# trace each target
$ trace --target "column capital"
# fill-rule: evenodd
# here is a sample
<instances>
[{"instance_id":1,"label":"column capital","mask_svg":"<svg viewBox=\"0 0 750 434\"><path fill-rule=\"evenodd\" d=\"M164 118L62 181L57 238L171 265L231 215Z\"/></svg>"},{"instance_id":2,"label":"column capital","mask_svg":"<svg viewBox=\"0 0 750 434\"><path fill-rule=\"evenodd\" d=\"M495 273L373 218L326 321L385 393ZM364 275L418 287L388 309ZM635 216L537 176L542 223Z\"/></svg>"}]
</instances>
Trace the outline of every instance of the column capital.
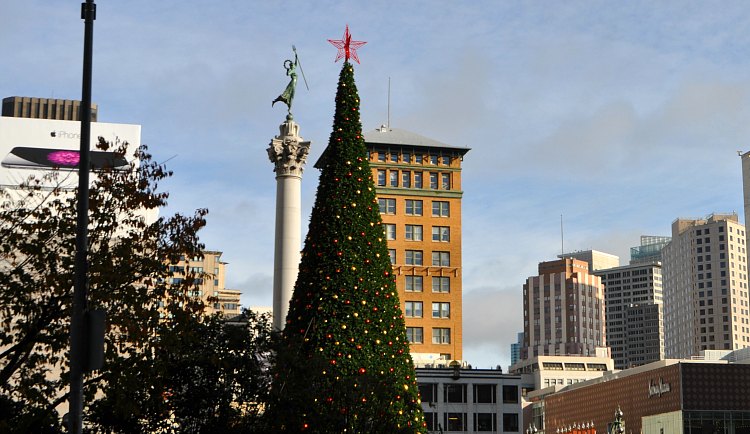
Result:
<instances>
[{"instance_id":1,"label":"column capital","mask_svg":"<svg viewBox=\"0 0 750 434\"><path fill-rule=\"evenodd\" d=\"M310 141L304 141L299 135L299 125L292 120L289 119L279 126L280 134L272 139L269 147L267 150L270 161L274 164L274 171L278 176L289 175L301 177L309 153Z\"/></svg>"}]
</instances>

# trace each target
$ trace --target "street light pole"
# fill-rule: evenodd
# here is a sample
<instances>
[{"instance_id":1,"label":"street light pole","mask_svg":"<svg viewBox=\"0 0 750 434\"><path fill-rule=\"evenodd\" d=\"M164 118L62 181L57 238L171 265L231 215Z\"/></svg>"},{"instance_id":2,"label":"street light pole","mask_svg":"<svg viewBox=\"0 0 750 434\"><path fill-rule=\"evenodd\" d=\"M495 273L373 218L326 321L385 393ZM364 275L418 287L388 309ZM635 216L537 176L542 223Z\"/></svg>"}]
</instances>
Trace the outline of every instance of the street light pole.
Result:
<instances>
[{"instance_id":1,"label":"street light pole","mask_svg":"<svg viewBox=\"0 0 750 434\"><path fill-rule=\"evenodd\" d=\"M87 329L86 324L88 273L88 227L90 154L91 104L93 35L93 26L96 15L96 6L93 0L87 0L81 6L81 17L85 22L82 89L79 176L77 211L75 274L70 333L70 387L68 423L70 433L81 434L83 425L83 378L87 348Z\"/></svg>"}]
</instances>

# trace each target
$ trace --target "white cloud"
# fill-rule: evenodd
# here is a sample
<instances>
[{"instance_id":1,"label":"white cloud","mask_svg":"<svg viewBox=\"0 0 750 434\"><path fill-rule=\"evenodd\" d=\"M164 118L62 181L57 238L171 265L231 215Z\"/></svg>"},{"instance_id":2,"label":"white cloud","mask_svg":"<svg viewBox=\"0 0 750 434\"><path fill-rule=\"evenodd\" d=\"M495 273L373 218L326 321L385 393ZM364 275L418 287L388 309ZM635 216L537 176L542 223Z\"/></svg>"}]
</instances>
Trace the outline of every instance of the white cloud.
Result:
<instances>
[{"instance_id":1,"label":"white cloud","mask_svg":"<svg viewBox=\"0 0 750 434\"><path fill-rule=\"evenodd\" d=\"M505 369L510 364L510 344L516 341L517 332L523 331L521 293L521 284L517 287L506 287L502 281L497 281L494 286L476 290L464 293L463 304L463 326L464 344L463 351L464 359L475 367L488 368L500 365ZM495 289L499 287L504 289Z\"/></svg>"}]
</instances>

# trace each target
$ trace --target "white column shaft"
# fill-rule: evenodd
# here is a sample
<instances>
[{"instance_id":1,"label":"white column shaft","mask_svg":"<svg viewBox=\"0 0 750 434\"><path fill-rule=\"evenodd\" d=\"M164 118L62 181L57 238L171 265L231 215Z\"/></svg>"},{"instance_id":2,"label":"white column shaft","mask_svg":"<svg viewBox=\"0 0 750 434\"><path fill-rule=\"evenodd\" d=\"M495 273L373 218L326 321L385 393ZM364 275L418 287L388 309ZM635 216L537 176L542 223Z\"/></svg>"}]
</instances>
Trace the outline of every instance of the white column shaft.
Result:
<instances>
[{"instance_id":1,"label":"white column shaft","mask_svg":"<svg viewBox=\"0 0 750 434\"><path fill-rule=\"evenodd\" d=\"M273 326L278 330L283 330L299 269L301 244L301 176L293 175L279 175L277 179L275 236L274 263L273 306Z\"/></svg>"}]
</instances>

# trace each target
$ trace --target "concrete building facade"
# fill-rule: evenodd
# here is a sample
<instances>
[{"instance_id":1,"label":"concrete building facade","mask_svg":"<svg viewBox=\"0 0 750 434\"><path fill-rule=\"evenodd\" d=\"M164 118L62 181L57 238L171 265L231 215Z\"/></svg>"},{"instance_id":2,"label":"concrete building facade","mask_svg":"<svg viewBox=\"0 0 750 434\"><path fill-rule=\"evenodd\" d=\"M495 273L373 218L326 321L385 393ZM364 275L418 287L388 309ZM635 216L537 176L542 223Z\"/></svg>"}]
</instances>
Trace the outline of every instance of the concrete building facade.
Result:
<instances>
[{"instance_id":1,"label":"concrete building facade","mask_svg":"<svg viewBox=\"0 0 750 434\"><path fill-rule=\"evenodd\" d=\"M750 346L750 319L748 291L746 243L745 227L739 222L736 214L712 214L703 219L676 219L672 225L672 240L663 250L663 280L665 336L665 357L670 358L688 358L696 355L702 350L722 349L733 350Z\"/></svg>"},{"instance_id":2,"label":"concrete building facade","mask_svg":"<svg viewBox=\"0 0 750 434\"><path fill-rule=\"evenodd\" d=\"M566 258L571 258L587 262L589 267L589 272L593 273L594 271L618 267L620 264L619 256L595 250L585 250L583 251L577 251L569 253L565 253L557 256L561 259Z\"/></svg>"},{"instance_id":3,"label":"concrete building facade","mask_svg":"<svg viewBox=\"0 0 750 434\"><path fill-rule=\"evenodd\" d=\"M501 370L479 369L462 369L457 362L453 367L438 369L417 368L416 372L428 433L459 432L475 433L482 432L501 432L518 433L522 424L522 409L520 389L520 376L503 374Z\"/></svg>"},{"instance_id":4,"label":"concrete building facade","mask_svg":"<svg viewBox=\"0 0 750 434\"><path fill-rule=\"evenodd\" d=\"M2 116L24 118L38 119L59 120L80 121L80 107L81 101L49 98L11 96L2 99ZM91 110L91 121L96 122L98 118L98 106L92 103Z\"/></svg>"},{"instance_id":5,"label":"concrete building facade","mask_svg":"<svg viewBox=\"0 0 750 434\"><path fill-rule=\"evenodd\" d=\"M560 388L604 375L604 373L613 371L614 367L613 359L608 354L606 348L600 348L596 354L588 356L538 356L517 362L509 368L509 373L513 375L520 375L525 396L527 391L535 390L536 391L558 386Z\"/></svg>"},{"instance_id":6,"label":"concrete building facade","mask_svg":"<svg viewBox=\"0 0 750 434\"><path fill-rule=\"evenodd\" d=\"M198 256L191 258L181 257L178 263L169 266L169 270L172 274L171 283L178 283L190 276L195 279L196 284L191 296L200 298L204 302L207 314L218 312L228 318L240 315L240 301L241 291L233 289L227 289L225 285L226 263L221 259L222 251L204 251L202 257Z\"/></svg>"},{"instance_id":7,"label":"concrete building facade","mask_svg":"<svg viewBox=\"0 0 750 434\"><path fill-rule=\"evenodd\" d=\"M663 315L663 305L659 303L630 304L625 311L625 337L624 344L626 359L623 367L634 367L664 359L664 338Z\"/></svg>"},{"instance_id":8,"label":"concrete building facade","mask_svg":"<svg viewBox=\"0 0 750 434\"><path fill-rule=\"evenodd\" d=\"M604 286L606 313L606 339L617 369L623 369L664 358L664 346L663 323L661 305L663 300L661 262L639 263L595 271L596 275L600 276Z\"/></svg>"},{"instance_id":9,"label":"concrete building facade","mask_svg":"<svg viewBox=\"0 0 750 434\"><path fill-rule=\"evenodd\" d=\"M461 187L461 165L468 148L458 148L403 130L382 127L364 134L386 239L406 322L407 334L411 344L411 353L417 366L439 365L462 359L462 254L461 201L463 194Z\"/></svg>"},{"instance_id":10,"label":"concrete building facade","mask_svg":"<svg viewBox=\"0 0 750 434\"><path fill-rule=\"evenodd\" d=\"M538 269L540 275L529 277L523 287L524 337L524 345L521 350L521 360L544 355L575 355L592 356L597 354L597 348L606 347L604 289L600 277L590 273L588 263L579 259L568 258L540 263Z\"/></svg>"}]
</instances>

